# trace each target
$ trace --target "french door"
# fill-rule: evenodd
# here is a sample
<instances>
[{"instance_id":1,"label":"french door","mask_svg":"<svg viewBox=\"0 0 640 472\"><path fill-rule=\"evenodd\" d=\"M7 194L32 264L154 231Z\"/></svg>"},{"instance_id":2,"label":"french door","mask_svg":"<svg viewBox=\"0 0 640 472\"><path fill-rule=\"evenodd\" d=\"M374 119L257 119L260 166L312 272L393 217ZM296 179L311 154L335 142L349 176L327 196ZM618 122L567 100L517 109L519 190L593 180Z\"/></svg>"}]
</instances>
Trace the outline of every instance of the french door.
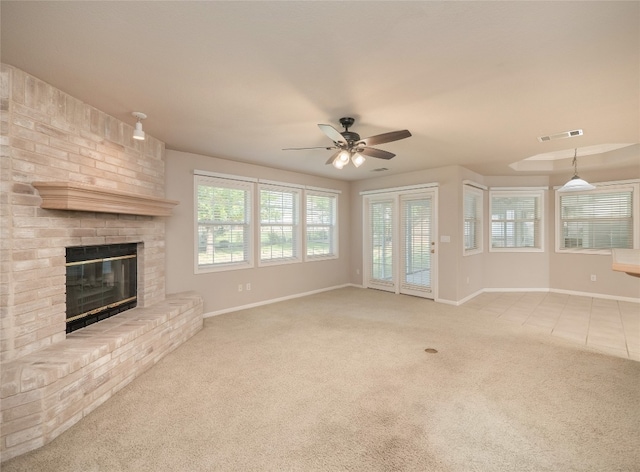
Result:
<instances>
[{"instance_id":1,"label":"french door","mask_svg":"<svg viewBox=\"0 0 640 472\"><path fill-rule=\"evenodd\" d=\"M364 203L365 219L364 235L366 240L364 257L365 265L365 287L435 299L436 266L435 247L436 206L437 188L406 192L392 192L365 196Z\"/></svg>"}]
</instances>

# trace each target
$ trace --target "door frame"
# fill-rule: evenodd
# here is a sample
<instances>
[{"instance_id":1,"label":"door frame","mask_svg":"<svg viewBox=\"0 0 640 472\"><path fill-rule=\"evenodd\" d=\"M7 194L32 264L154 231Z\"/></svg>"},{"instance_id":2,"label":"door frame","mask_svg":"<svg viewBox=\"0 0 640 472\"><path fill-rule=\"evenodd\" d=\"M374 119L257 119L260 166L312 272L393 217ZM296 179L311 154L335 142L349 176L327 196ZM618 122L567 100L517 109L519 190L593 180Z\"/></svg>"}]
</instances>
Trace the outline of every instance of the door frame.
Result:
<instances>
[{"instance_id":1,"label":"door frame","mask_svg":"<svg viewBox=\"0 0 640 472\"><path fill-rule=\"evenodd\" d=\"M439 251L438 244L438 183L427 184L359 192L362 197L363 247L363 287L389 291L398 294L402 294L400 271L402 266L400 259L401 215L401 196L416 194L429 194L432 199L432 216L431 239L434 252L430 261L431 279L430 293L416 293L412 292L408 294L435 300L438 298L438 255ZM394 206L392 239L393 237L393 262L392 266L394 283L389 284L372 284L370 275L372 259L370 252L372 234L370 230L370 202L383 201L392 200Z\"/></svg>"}]
</instances>

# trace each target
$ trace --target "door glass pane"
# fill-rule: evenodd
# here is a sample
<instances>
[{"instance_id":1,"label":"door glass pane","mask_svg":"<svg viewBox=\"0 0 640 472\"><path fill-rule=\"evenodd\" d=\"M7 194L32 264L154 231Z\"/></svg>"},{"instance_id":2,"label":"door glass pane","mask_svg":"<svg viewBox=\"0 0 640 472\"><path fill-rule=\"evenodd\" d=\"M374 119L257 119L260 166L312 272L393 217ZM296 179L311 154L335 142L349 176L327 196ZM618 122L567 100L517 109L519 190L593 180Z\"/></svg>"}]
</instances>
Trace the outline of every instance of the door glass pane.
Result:
<instances>
[{"instance_id":1,"label":"door glass pane","mask_svg":"<svg viewBox=\"0 0 640 472\"><path fill-rule=\"evenodd\" d=\"M402 285L423 289L431 286L431 198L425 198L421 199L407 200L402 201L402 214L403 218L402 225L404 251L402 255L403 259Z\"/></svg>"},{"instance_id":2,"label":"door glass pane","mask_svg":"<svg viewBox=\"0 0 640 472\"><path fill-rule=\"evenodd\" d=\"M393 227L392 214L393 205L393 201L384 201L382 202L372 202L370 209L371 213L371 231L372 251L371 278L376 280L393 282L393 240L392 235Z\"/></svg>"}]
</instances>

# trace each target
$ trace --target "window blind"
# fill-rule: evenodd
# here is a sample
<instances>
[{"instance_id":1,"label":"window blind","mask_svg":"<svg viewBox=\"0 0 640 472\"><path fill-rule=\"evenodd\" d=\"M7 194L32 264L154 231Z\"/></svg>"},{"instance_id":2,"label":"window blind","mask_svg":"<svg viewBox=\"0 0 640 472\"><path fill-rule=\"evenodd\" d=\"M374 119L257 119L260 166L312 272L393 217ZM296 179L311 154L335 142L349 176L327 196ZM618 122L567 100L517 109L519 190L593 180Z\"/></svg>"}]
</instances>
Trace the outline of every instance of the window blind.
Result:
<instances>
[{"instance_id":1,"label":"window blind","mask_svg":"<svg viewBox=\"0 0 640 472\"><path fill-rule=\"evenodd\" d=\"M300 191L292 188L260 188L260 261L275 261L294 260L300 258L299 247L299 201Z\"/></svg>"},{"instance_id":2,"label":"window blind","mask_svg":"<svg viewBox=\"0 0 640 472\"><path fill-rule=\"evenodd\" d=\"M329 257L337 256L337 243L336 238L337 230L337 195L331 194L312 193L307 190L306 197L306 254L308 258Z\"/></svg>"},{"instance_id":3,"label":"window blind","mask_svg":"<svg viewBox=\"0 0 640 472\"><path fill-rule=\"evenodd\" d=\"M463 230L464 250L466 254L476 253L482 251L482 223L483 203L482 199L483 195L482 190L471 188L465 184L463 195Z\"/></svg>"},{"instance_id":4,"label":"window blind","mask_svg":"<svg viewBox=\"0 0 640 472\"><path fill-rule=\"evenodd\" d=\"M427 289L431 283L430 276L432 243L431 198L401 198L401 209L402 241L403 245L402 250L403 257L402 266L402 283L404 287L409 287L420 289Z\"/></svg>"},{"instance_id":5,"label":"window blind","mask_svg":"<svg viewBox=\"0 0 640 472\"><path fill-rule=\"evenodd\" d=\"M370 206L370 218L372 245L371 273L370 275L371 279L390 282L393 280L393 200L385 201L372 202Z\"/></svg>"},{"instance_id":6,"label":"window blind","mask_svg":"<svg viewBox=\"0 0 640 472\"><path fill-rule=\"evenodd\" d=\"M565 194L560 196L560 224L561 228L560 249L592 249L633 248L633 192L630 188L617 191L606 191L590 193Z\"/></svg>"},{"instance_id":7,"label":"window blind","mask_svg":"<svg viewBox=\"0 0 640 472\"><path fill-rule=\"evenodd\" d=\"M196 176L197 220L197 269L220 267L240 266L245 267L251 264L251 212L252 190L251 183L204 176Z\"/></svg>"},{"instance_id":8,"label":"window blind","mask_svg":"<svg viewBox=\"0 0 640 472\"><path fill-rule=\"evenodd\" d=\"M535 194L499 193L491 194L491 249L515 249L519 248L542 249L541 215L542 209L542 194Z\"/></svg>"}]
</instances>

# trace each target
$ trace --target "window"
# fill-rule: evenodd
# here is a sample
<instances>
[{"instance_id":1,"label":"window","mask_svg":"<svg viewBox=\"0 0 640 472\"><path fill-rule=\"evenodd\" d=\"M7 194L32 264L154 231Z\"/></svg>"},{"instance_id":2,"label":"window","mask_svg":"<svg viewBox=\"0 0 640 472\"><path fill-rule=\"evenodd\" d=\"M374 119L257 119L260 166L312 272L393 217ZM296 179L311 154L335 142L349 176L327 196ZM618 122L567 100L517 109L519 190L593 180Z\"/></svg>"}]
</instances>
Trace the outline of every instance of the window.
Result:
<instances>
[{"instance_id":1,"label":"window","mask_svg":"<svg viewBox=\"0 0 640 472\"><path fill-rule=\"evenodd\" d=\"M252 234L251 215L252 189L252 182L197 175L195 179L197 223L196 242L196 273L223 270L246 268L252 266Z\"/></svg>"},{"instance_id":2,"label":"window","mask_svg":"<svg viewBox=\"0 0 640 472\"><path fill-rule=\"evenodd\" d=\"M490 251L543 251L543 198L544 194L542 190L526 190L503 190L490 192L491 236Z\"/></svg>"},{"instance_id":3,"label":"window","mask_svg":"<svg viewBox=\"0 0 640 472\"><path fill-rule=\"evenodd\" d=\"M260 262L279 263L300 261L300 237L299 212L300 190L293 188L283 188L268 186L260 186Z\"/></svg>"},{"instance_id":4,"label":"window","mask_svg":"<svg viewBox=\"0 0 640 472\"><path fill-rule=\"evenodd\" d=\"M483 240L482 236L483 228L483 190L468 185L464 185L463 190L463 227L464 255L478 254L483 252Z\"/></svg>"},{"instance_id":5,"label":"window","mask_svg":"<svg viewBox=\"0 0 640 472\"><path fill-rule=\"evenodd\" d=\"M333 258L338 258L337 225L337 195L329 193L310 191L306 191L306 256L307 260Z\"/></svg>"},{"instance_id":6,"label":"window","mask_svg":"<svg viewBox=\"0 0 640 472\"><path fill-rule=\"evenodd\" d=\"M637 218L634 219L634 189L637 195L638 184L604 186L585 192L557 193L556 205L558 218L557 250L571 252L600 252L609 253L611 248L634 248L634 239L637 239Z\"/></svg>"},{"instance_id":7,"label":"window","mask_svg":"<svg viewBox=\"0 0 640 472\"><path fill-rule=\"evenodd\" d=\"M257 251L259 266L300 262L305 261L338 258L338 239L337 208L339 191L216 173L200 170L194 172L195 224L195 273L201 273L254 267L254 250ZM306 208L305 218L302 217L302 208Z\"/></svg>"}]
</instances>

